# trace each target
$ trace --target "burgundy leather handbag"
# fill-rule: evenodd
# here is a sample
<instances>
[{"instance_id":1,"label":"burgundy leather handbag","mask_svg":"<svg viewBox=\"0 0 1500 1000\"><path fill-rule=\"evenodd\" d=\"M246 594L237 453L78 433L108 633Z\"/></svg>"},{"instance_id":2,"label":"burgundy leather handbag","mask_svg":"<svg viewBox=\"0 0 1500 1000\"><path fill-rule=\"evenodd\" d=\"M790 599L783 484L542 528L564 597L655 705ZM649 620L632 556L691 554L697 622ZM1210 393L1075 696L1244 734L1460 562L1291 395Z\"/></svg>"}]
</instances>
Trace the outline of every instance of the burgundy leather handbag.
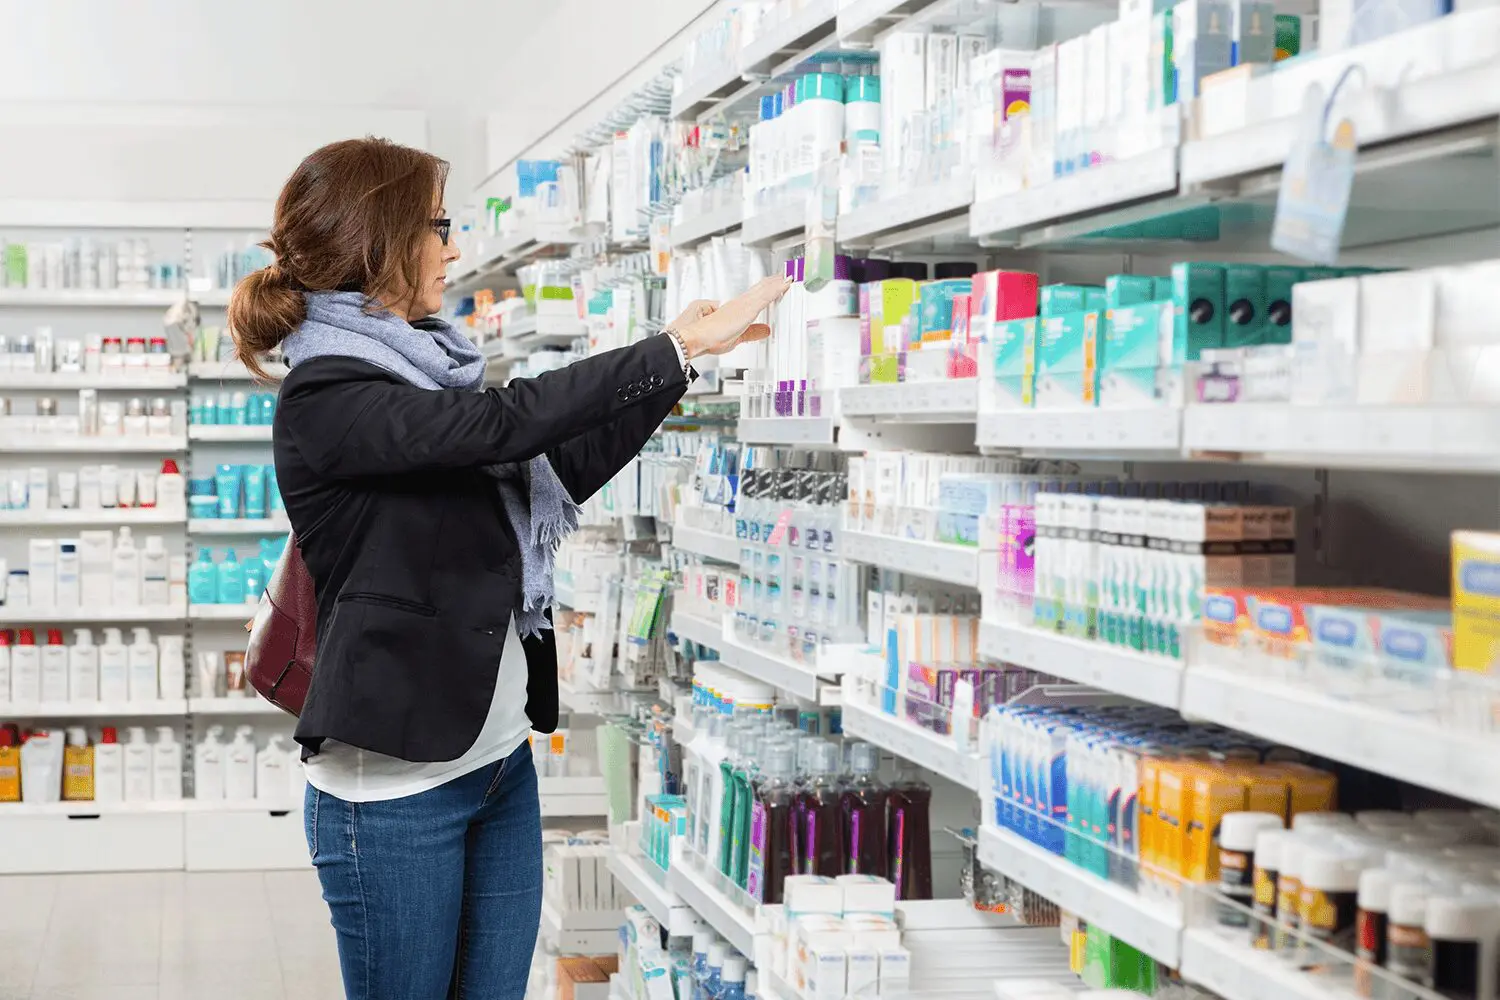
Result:
<instances>
[{"instance_id":1,"label":"burgundy leather handbag","mask_svg":"<svg viewBox=\"0 0 1500 1000\"><path fill-rule=\"evenodd\" d=\"M245 662L249 683L261 696L294 716L299 716L305 702L315 665L317 608L314 585L293 533L271 577L254 619L246 627L250 633Z\"/></svg>"}]
</instances>

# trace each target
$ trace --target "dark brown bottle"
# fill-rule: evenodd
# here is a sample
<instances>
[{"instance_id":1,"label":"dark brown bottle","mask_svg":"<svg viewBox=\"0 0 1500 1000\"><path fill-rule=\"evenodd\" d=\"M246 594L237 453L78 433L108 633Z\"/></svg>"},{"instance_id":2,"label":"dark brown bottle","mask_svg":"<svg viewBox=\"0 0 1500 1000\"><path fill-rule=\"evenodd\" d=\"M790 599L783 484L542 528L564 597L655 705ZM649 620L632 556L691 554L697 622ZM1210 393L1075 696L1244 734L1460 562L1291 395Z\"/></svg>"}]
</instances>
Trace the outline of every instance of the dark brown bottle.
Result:
<instances>
[{"instance_id":1,"label":"dark brown bottle","mask_svg":"<svg viewBox=\"0 0 1500 1000\"><path fill-rule=\"evenodd\" d=\"M796 793L797 854L801 873L833 877L846 873L846 862L840 830L841 820L840 794L837 786L838 748L830 743L819 741L812 746L807 776Z\"/></svg>"},{"instance_id":2,"label":"dark brown bottle","mask_svg":"<svg viewBox=\"0 0 1500 1000\"><path fill-rule=\"evenodd\" d=\"M889 877L887 817L888 790L878 779L879 749L869 743L855 743L850 747L851 778L840 793L841 836L846 862L845 873L874 875L884 878Z\"/></svg>"},{"instance_id":3,"label":"dark brown bottle","mask_svg":"<svg viewBox=\"0 0 1500 1000\"><path fill-rule=\"evenodd\" d=\"M751 812L750 839L746 889L753 898L766 904L779 904L782 900L785 877L795 873L792 860L794 791L792 785L794 750L789 744L775 743L763 749L762 781L754 791Z\"/></svg>"},{"instance_id":4,"label":"dark brown bottle","mask_svg":"<svg viewBox=\"0 0 1500 1000\"><path fill-rule=\"evenodd\" d=\"M888 808L889 822L890 881L895 884L897 900L932 899L932 874L930 821L931 787L913 778L899 781L891 789Z\"/></svg>"}]
</instances>

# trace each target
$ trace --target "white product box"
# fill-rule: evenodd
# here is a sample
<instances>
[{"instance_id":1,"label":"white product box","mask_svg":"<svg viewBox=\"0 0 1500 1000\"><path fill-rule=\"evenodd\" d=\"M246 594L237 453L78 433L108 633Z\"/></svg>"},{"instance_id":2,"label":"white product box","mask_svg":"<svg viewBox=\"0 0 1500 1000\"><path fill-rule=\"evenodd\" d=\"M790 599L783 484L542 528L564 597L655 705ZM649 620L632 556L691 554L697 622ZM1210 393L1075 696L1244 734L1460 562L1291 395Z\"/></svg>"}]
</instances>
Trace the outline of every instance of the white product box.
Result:
<instances>
[{"instance_id":1,"label":"white product box","mask_svg":"<svg viewBox=\"0 0 1500 1000\"><path fill-rule=\"evenodd\" d=\"M28 545L28 562L30 589L30 605L39 608L51 608L56 606L57 555L58 551L57 540L52 538L31 538Z\"/></svg>"},{"instance_id":2,"label":"white product box","mask_svg":"<svg viewBox=\"0 0 1500 1000\"><path fill-rule=\"evenodd\" d=\"M847 957L843 947L813 947L807 971L806 996L811 1000L843 1000L847 992Z\"/></svg>"},{"instance_id":3,"label":"white product box","mask_svg":"<svg viewBox=\"0 0 1500 1000\"><path fill-rule=\"evenodd\" d=\"M850 948L846 953L846 992L849 997L857 997L877 993L879 978L879 953L871 948Z\"/></svg>"},{"instance_id":4,"label":"white product box","mask_svg":"<svg viewBox=\"0 0 1500 1000\"><path fill-rule=\"evenodd\" d=\"M1353 362L1359 343L1360 285L1358 278L1337 279L1297 283L1293 287L1293 340L1296 352L1291 401L1298 406L1351 402L1354 397Z\"/></svg>"},{"instance_id":5,"label":"white product box","mask_svg":"<svg viewBox=\"0 0 1500 1000\"><path fill-rule=\"evenodd\" d=\"M1464 266L1436 270L1436 299L1434 319L1434 345L1441 348L1454 348L1486 346L1500 342L1500 261L1491 260Z\"/></svg>"},{"instance_id":6,"label":"white product box","mask_svg":"<svg viewBox=\"0 0 1500 1000\"><path fill-rule=\"evenodd\" d=\"M880 991L882 995L903 993L908 991L910 980L910 953L904 947L882 948L879 954L880 960Z\"/></svg>"},{"instance_id":7,"label":"white product box","mask_svg":"<svg viewBox=\"0 0 1500 1000\"><path fill-rule=\"evenodd\" d=\"M815 875L795 875L786 877L784 885L784 907L789 917L794 919L811 914L842 915L844 906L844 893L839 883L833 879Z\"/></svg>"},{"instance_id":8,"label":"white product box","mask_svg":"<svg viewBox=\"0 0 1500 1000\"><path fill-rule=\"evenodd\" d=\"M893 918L895 911L895 886L889 881L874 875L862 874L846 874L838 877L836 881L842 892L842 909L845 914L874 914Z\"/></svg>"},{"instance_id":9,"label":"white product box","mask_svg":"<svg viewBox=\"0 0 1500 1000\"><path fill-rule=\"evenodd\" d=\"M1431 271L1408 271L1367 275L1360 278L1359 347L1356 363L1356 402L1371 404L1427 401L1426 379L1412 377L1427 365L1433 344L1436 310L1436 274Z\"/></svg>"}]
</instances>

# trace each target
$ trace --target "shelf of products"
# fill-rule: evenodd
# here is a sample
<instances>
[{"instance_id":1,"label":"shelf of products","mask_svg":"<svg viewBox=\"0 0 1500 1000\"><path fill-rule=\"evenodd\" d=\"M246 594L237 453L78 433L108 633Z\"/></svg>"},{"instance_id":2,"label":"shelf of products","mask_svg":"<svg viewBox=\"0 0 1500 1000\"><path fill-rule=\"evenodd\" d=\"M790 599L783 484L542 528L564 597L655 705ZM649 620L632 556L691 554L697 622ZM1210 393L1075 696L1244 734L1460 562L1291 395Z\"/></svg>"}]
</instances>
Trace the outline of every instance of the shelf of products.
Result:
<instances>
[{"instance_id":1,"label":"shelf of products","mask_svg":"<svg viewBox=\"0 0 1500 1000\"><path fill-rule=\"evenodd\" d=\"M708 559L726 563L738 563L740 558L740 542L734 536L720 532L708 531L691 527L678 522L672 527L672 542L674 546Z\"/></svg>"},{"instance_id":2,"label":"shelf of products","mask_svg":"<svg viewBox=\"0 0 1500 1000\"><path fill-rule=\"evenodd\" d=\"M1046 184L976 203L970 211L970 232L975 238L1018 234L1023 230L1046 223L1175 192L1177 188L1177 147L1173 146L1078 172ZM1175 122L1176 108L1171 111Z\"/></svg>"},{"instance_id":3,"label":"shelf of products","mask_svg":"<svg viewBox=\"0 0 1500 1000\"><path fill-rule=\"evenodd\" d=\"M583 912L560 915L551 902L544 899L541 917L540 938L556 952L566 955L588 955L612 953L617 949L622 915L619 910L594 912Z\"/></svg>"},{"instance_id":4,"label":"shelf of products","mask_svg":"<svg viewBox=\"0 0 1500 1000\"><path fill-rule=\"evenodd\" d=\"M987 659L1030 667L1051 675L1163 707L1176 708L1182 704L1184 668L1181 662L1100 643L1045 632L1037 628L982 622L980 628L979 654Z\"/></svg>"},{"instance_id":5,"label":"shelf of products","mask_svg":"<svg viewBox=\"0 0 1500 1000\"><path fill-rule=\"evenodd\" d=\"M164 309L190 298L205 304L204 297L215 298L227 303L227 291L216 296L211 293L195 294L182 289L137 289L129 288L107 289L61 289L0 287L0 306L35 308L143 308Z\"/></svg>"},{"instance_id":6,"label":"shelf of products","mask_svg":"<svg viewBox=\"0 0 1500 1000\"><path fill-rule=\"evenodd\" d=\"M119 371L78 373L62 372L32 372L10 371L0 372L0 391L74 391L85 389L104 391L163 391L181 389L187 385L187 377L184 373L146 369L138 371L124 369Z\"/></svg>"},{"instance_id":7,"label":"shelf of products","mask_svg":"<svg viewBox=\"0 0 1500 1000\"><path fill-rule=\"evenodd\" d=\"M1051 451L1106 456L1145 453L1177 456L1182 445L1183 429L1182 410L1162 407L1153 409L1025 410L980 413L977 420L976 443L980 448L1015 449L1031 452Z\"/></svg>"},{"instance_id":8,"label":"shelf of products","mask_svg":"<svg viewBox=\"0 0 1500 1000\"><path fill-rule=\"evenodd\" d=\"M554 604L573 611L588 614L596 614L600 609L603 596L598 590L576 592L572 583L559 579L554 581Z\"/></svg>"},{"instance_id":9,"label":"shelf of products","mask_svg":"<svg viewBox=\"0 0 1500 1000\"><path fill-rule=\"evenodd\" d=\"M805 228L807 209L801 202L792 202L776 207L762 210L744 218L741 228L741 237L746 246L766 246L798 234Z\"/></svg>"},{"instance_id":10,"label":"shelf of products","mask_svg":"<svg viewBox=\"0 0 1500 1000\"><path fill-rule=\"evenodd\" d=\"M721 638L714 646L724 664L747 675L758 678L781 690L815 702L819 701L825 681L830 681L835 677L812 666L785 658L771 651L746 644L738 640Z\"/></svg>"},{"instance_id":11,"label":"shelf of products","mask_svg":"<svg viewBox=\"0 0 1500 1000\"><path fill-rule=\"evenodd\" d=\"M270 518L194 518L187 521L189 534L198 535L235 536L270 536L288 533L291 529L289 521L285 516Z\"/></svg>"},{"instance_id":12,"label":"shelf of products","mask_svg":"<svg viewBox=\"0 0 1500 1000\"><path fill-rule=\"evenodd\" d=\"M244 697L190 697L187 701L187 709L191 714L225 716L254 715L266 715L290 718L283 709L248 691Z\"/></svg>"},{"instance_id":13,"label":"shelf of products","mask_svg":"<svg viewBox=\"0 0 1500 1000\"><path fill-rule=\"evenodd\" d=\"M739 204L730 204L673 224L670 231L669 243L675 249L685 249L712 237L739 228L743 220L743 206Z\"/></svg>"},{"instance_id":14,"label":"shelf of products","mask_svg":"<svg viewBox=\"0 0 1500 1000\"><path fill-rule=\"evenodd\" d=\"M675 608L672 615L671 629L678 637L716 650L724 643L722 626L720 622Z\"/></svg>"},{"instance_id":15,"label":"shelf of products","mask_svg":"<svg viewBox=\"0 0 1500 1000\"><path fill-rule=\"evenodd\" d=\"M914 423L973 423L976 418L978 392L976 379L955 379L929 382L918 382L846 387L839 390L839 407L843 417Z\"/></svg>"},{"instance_id":16,"label":"shelf of products","mask_svg":"<svg viewBox=\"0 0 1500 1000\"><path fill-rule=\"evenodd\" d=\"M603 777L596 776L578 777L539 777L539 795L543 817L595 817L608 815L608 798Z\"/></svg>"},{"instance_id":17,"label":"shelf of products","mask_svg":"<svg viewBox=\"0 0 1500 1000\"><path fill-rule=\"evenodd\" d=\"M696 921L694 911L679 899L673 891L667 888L667 873L639 855L617 847L609 853L608 862L611 873L660 924L669 935L684 936L691 934Z\"/></svg>"},{"instance_id":18,"label":"shelf of products","mask_svg":"<svg viewBox=\"0 0 1500 1000\"><path fill-rule=\"evenodd\" d=\"M186 512L163 507L123 507L90 509L0 510L0 528L9 528L95 526L181 525L186 521Z\"/></svg>"},{"instance_id":19,"label":"shelf of products","mask_svg":"<svg viewBox=\"0 0 1500 1000\"><path fill-rule=\"evenodd\" d=\"M267 425L257 426L213 425L195 425L189 428L188 438L192 441L224 443L257 442L271 443L272 438L272 427Z\"/></svg>"},{"instance_id":20,"label":"shelf of products","mask_svg":"<svg viewBox=\"0 0 1500 1000\"><path fill-rule=\"evenodd\" d=\"M867 741L962 786L977 790L979 786L980 762L976 752L959 746L953 739L919 728L904 720L869 707L846 696L842 706L842 720L845 733Z\"/></svg>"},{"instance_id":21,"label":"shelf of products","mask_svg":"<svg viewBox=\"0 0 1500 1000\"><path fill-rule=\"evenodd\" d=\"M84 608L44 608L7 604L0 607L0 624L107 623L144 623L182 621L188 617L187 605L176 605L129 607L100 606Z\"/></svg>"},{"instance_id":22,"label":"shelf of products","mask_svg":"<svg viewBox=\"0 0 1500 1000\"><path fill-rule=\"evenodd\" d=\"M977 548L889 536L861 531L845 530L842 535L842 554L853 561L915 575L968 588L978 588L980 552Z\"/></svg>"},{"instance_id":23,"label":"shelf of products","mask_svg":"<svg viewBox=\"0 0 1500 1000\"><path fill-rule=\"evenodd\" d=\"M189 366L188 375L193 381L253 381L258 378L241 361L194 361ZM269 377L273 379L284 378L289 370L285 364L269 362L263 365Z\"/></svg>"},{"instance_id":24,"label":"shelf of products","mask_svg":"<svg viewBox=\"0 0 1500 1000\"><path fill-rule=\"evenodd\" d=\"M830 417L779 417L743 418L737 424L738 437L747 443L828 448L835 444L836 421Z\"/></svg>"},{"instance_id":25,"label":"shelf of products","mask_svg":"<svg viewBox=\"0 0 1500 1000\"><path fill-rule=\"evenodd\" d=\"M146 718L180 716L189 711L189 702L183 699L161 699L157 700L98 701L66 701L30 703L0 702L0 721L23 719L50 720L64 720L90 718Z\"/></svg>"},{"instance_id":26,"label":"shelf of products","mask_svg":"<svg viewBox=\"0 0 1500 1000\"><path fill-rule=\"evenodd\" d=\"M28 436L10 435L7 440L0 441L0 454L12 453L23 454L160 454L185 452L189 446L186 435L138 436L65 435L40 435Z\"/></svg>"},{"instance_id":27,"label":"shelf of products","mask_svg":"<svg viewBox=\"0 0 1500 1000\"><path fill-rule=\"evenodd\" d=\"M951 229L967 231L966 215L973 200L974 184L972 174L966 171L941 183L923 185L893 200L876 202L840 214L838 221L838 236L840 244L851 247L863 247L878 243L893 232L923 223L928 224L946 219L954 219Z\"/></svg>"},{"instance_id":28,"label":"shelf of products","mask_svg":"<svg viewBox=\"0 0 1500 1000\"><path fill-rule=\"evenodd\" d=\"M732 901L688 861L675 859L667 877L667 887L737 950L743 955L754 955L757 930L755 917Z\"/></svg>"}]
</instances>

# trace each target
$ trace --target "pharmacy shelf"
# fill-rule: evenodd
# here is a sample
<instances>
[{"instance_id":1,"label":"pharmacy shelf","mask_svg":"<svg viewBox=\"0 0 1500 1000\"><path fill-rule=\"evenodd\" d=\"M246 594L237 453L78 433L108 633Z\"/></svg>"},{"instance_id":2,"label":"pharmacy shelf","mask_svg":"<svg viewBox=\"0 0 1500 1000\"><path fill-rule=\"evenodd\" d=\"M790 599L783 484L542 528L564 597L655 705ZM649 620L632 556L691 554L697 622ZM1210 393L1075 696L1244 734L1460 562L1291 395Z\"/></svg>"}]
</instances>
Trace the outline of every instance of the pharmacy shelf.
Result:
<instances>
[{"instance_id":1,"label":"pharmacy shelf","mask_svg":"<svg viewBox=\"0 0 1500 1000\"><path fill-rule=\"evenodd\" d=\"M0 288L0 306L41 308L46 307L69 308L91 307L96 308L167 308L190 297L201 302L208 293L193 294L181 289L64 289ZM227 292L222 294L227 302Z\"/></svg>"},{"instance_id":2,"label":"pharmacy shelf","mask_svg":"<svg viewBox=\"0 0 1500 1000\"><path fill-rule=\"evenodd\" d=\"M953 739L920 728L907 721L885 713L876 708L846 698L842 710L842 725L845 733L867 741L960 785L975 790L979 788L980 763L977 753L959 746Z\"/></svg>"},{"instance_id":3,"label":"pharmacy shelf","mask_svg":"<svg viewBox=\"0 0 1500 1000\"><path fill-rule=\"evenodd\" d=\"M759 680L764 681L795 696L818 702L825 677L831 679L837 676L837 672L794 661L758 647L746 645L735 639L720 638L715 646L724 665Z\"/></svg>"},{"instance_id":4,"label":"pharmacy shelf","mask_svg":"<svg viewBox=\"0 0 1500 1000\"><path fill-rule=\"evenodd\" d=\"M42 510L0 510L0 528L85 526L148 525L183 525L187 518L182 510L174 511L165 508L144 508L52 509Z\"/></svg>"},{"instance_id":5,"label":"pharmacy shelf","mask_svg":"<svg viewBox=\"0 0 1500 1000\"><path fill-rule=\"evenodd\" d=\"M285 516L260 519L243 519L193 518L188 521L188 530L190 534L213 536L273 536L287 534L291 529L289 521Z\"/></svg>"},{"instance_id":6,"label":"pharmacy shelf","mask_svg":"<svg viewBox=\"0 0 1500 1000\"><path fill-rule=\"evenodd\" d=\"M608 798L605 781L602 776L562 776L558 777L539 777L539 798L541 806L541 814L545 817L602 817L608 815Z\"/></svg>"},{"instance_id":7,"label":"pharmacy shelf","mask_svg":"<svg viewBox=\"0 0 1500 1000\"><path fill-rule=\"evenodd\" d=\"M1184 922L1179 907L1167 901L1146 898L1122 886L1111 883L1005 829L985 823L979 832L979 857L982 864L1054 902L1173 969L1179 962Z\"/></svg>"},{"instance_id":8,"label":"pharmacy shelf","mask_svg":"<svg viewBox=\"0 0 1500 1000\"><path fill-rule=\"evenodd\" d=\"M272 439L272 427L268 425L195 425L190 427L188 436L190 441L227 443L258 442L270 443Z\"/></svg>"},{"instance_id":9,"label":"pharmacy shelf","mask_svg":"<svg viewBox=\"0 0 1500 1000\"><path fill-rule=\"evenodd\" d=\"M743 204L737 201L731 204L719 207L672 224L669 236L669 243L674 250L687 248L710 238L739 228L743 220Z\"/></svg>"},{"instance_id":10,"label":"pharmacy shelf","mask_svg":"<svg viewBox=\"0 0 1500 1000\"><path fill-rule=\"evenodd\" d=\"M738 564L740 557L740 543L732 534L695 528L678 522L672 526L672 545L676 548L708 559L726 563Z\"/></svg>"},{"instance_id":11,"label":"pharmacy shelf","mask_svg":"<svg viewBox=\"0 0 1500 1000\"><path fill-rule=\"evenodd\" d=\"M1450 725L1330 697L1310 689L1296 687L1243 670L1196 663L1185 673L1181 709L1186 717L1219 724L1314 754L1492 807L1500 807L1500 770L1494 763L1500 739L1457 730Z\"/></svg>"},{"instance_id":12,"label":"pharmacy shelf","mask_svg":"<svg viewBox=\"0 0 1500 1000\"><path fill-rule=\"evenodd\" d=\"M277 716L290 721L294 718L283 709L260 697L252 691L248 690L243 697L192 697L187 700L187 711L193 714L222 716L262 715Z\"/></svg>"},{"instance_id":13,"label":"pharmacy shelf","mask_svg":"<svg viewBox=\"0 0 1500 1000\"><path fill-rule=\"evenodd\" d=\"M558 579L554 581L554 604L579 613L596 614L600 611L604 595L597 590L577 592L571 582Z\"/></svg>"},{"instance_id":14,"label":"pharmacy shelf","mask_svg":"<svg viewBox=\"0 0 1500 1000\"><path fill-rule=\"evenodd\" d=\"M592 715L602 715L611 711L619 705L617 691L578 690L568 683L560 679L558 683L560 708L577 714Z\"/></svg>"},{"instance_id":15,"label":"pharmacy shelf","mask_svg":"<svg viewBox=\"0 0 1500 1000\"><path fill-rule=\"evenodd\" d=\"M834 36L839 0L808 0L791 15L776 23L762 25L758 35L741 50L738 61L739 73L749 77L774 76L792 58L807 49L830 47L835 40Z\"/></svg>"},{"instance_id":16,"label":"pharmacy shelf","mask_svg":"<svg viewBox=\"0 0 1500 1000\"><path fill-rule=\"evenodd\" d=\"M1226 1000L1329 1000L1354 994L1335 978L1301 970L1274 952L1249 947L1246 928L1238 928L1232 938L1207 927L1186 929L1182 938L1180 974L1186 979L1205 987Z\"/></svg>"},{"instance_id":17,"label":"pharmacy shelf","mask_svg":"<svg viewBox=\"0 0 1500 1000\"><path fill-rule=\"evenodd\" d=\"M608 866L615 879L656 919L669 936L690 936L698 921L692 909L667 887L667 873L650 861L638 855L615 847L608 856Z\"/></svg>"},{"instance_id":18,"label":"pharmacy shelf","mask_svg":"<svg viewBox=\"0 0 1500 1000\"><path fill-rule=\"evenodd\" d=\"M678 77L681 86L672 96L670 112L672 119L680 121L692 121L706 111L733 96L744 88L744 82L735 62L731 58L709 60L710 69L699 74L694 78Z\"/></svg>"},{"instance_id":19,"label":"pharmacy shelf","mask_svg":"<svg viewBox=\"0 0 1500 1000\"><path fill-rule=\"evenodd\" d=\"M581 237L565 224L552 222L531 221L521 233L481 237L474 242L471 255L466 255L467 266L448 275L447 290L453 293L477 284L497 273L508 274L517 267L538 259L565 253L567 248L579 242Z\"/></svg>"},{"instance_id":20,"label":"pharmacy shelf","mask_svg":"<svg viewBox=\"0 0 1500 1000\"><path fill-rule=\"evenodd\" d=\"M840 555L853 561L969 588L978 588L980 555L979 549L949 544L901 538L860 531L845 530L840 537Z\"/></svg>"},{"instance_id":21,"label":"pharmacy shelf","mask_svg":"<svg viewBox=\"0 0 1500 1000\"><path fill-rule=\"evenodd\" d=\"M619 947L619 929L624 919L622 910L573 913L561 916L551 900L543 899L540 932L541 939L554 950L563 955L589 955L614 954Z\"/></svg>"},{"instance_id":22,"label":"pharmacy shelf","mask_svg":"<svg viewBox=\"0 0 1500 1000\"><path fill-rule=\"evenodd\" d=\"M1123 207L1146 199L1176 194L1178 148L1174 145L1123 160L1089 168L1045 184L975 203L970 212L970 235L977 238L1011 238L1018 241L1023 231L1051 222Z\"/></svg>"},{"instance_id":23,"label":"pharmacy shelf","mask_svg":"<svg viewBox=\"0 0 1500 1000\"><path fill-rule=\"evenodd\" d=\"M269 801L257 799L239 800L199 800L185 798L176 800L122 801L110 802L79 801L0 803L0 817L27 816L67 816L74 817L120 815L182 815L190 813L234 813L276 810L280 811L290 808L285 801Z\"/></svg>"},{"instance_id":24,"label":"pharmacy shelf","mask_svg":"<svg viewBox=\"0 0 1500 1000\"><path fill-rule=\"evenodd\" d=\"M840 412L844 418L907 423L973 423L976 419L978 400L978 379L971 378L940 381L851 386L838 389Z\"/></svg>"},{"instance_id":25,"label":"pharmacy shelf","mask_svg":"<svg viewBox=\"0 0 1500 1000\"><path fill-rule=\"evenodd\" d=\"M1144 702L1176 709L1182 704L1184 668L1181 662L1100 643L1063 636L1028 627L981 622L978 653L985 659L1014 664Z\"/></svg>"},{"instance_id":26,"label":"pharmacy shelf","mask_svg":"<svg viewBox=\"0 0 1500 1000\"><path fill-rule=\"evenodd\" d=\"M0 607L0 625L31 625L77 623L152 623L185 621L187 617L187 606L180 604L161 606L125 607L101 606L85 608L42 608L7 604Z\"/></svg>"},{"instance_id":27,"label":"pharmacy shelf","mask_svg":"<svg viewBox=\"0 0 1500 1000\"><path fill-rule=\"evenodd\" d=\"M243 363L236 360L228 361L207 361L190 363L188 374L190 379L198 381L254 381L258 379ZM283 378L289 370L285 364L274 362L268 362L263 365L271 379Z\"/></svg>"},{"instance_id":28,"label":"pharmacy shelf","mask_svg":"<svg viewBox=\"0 0 1500 1000\"><path fill-rule=\"evenodd\" d=\"M106 391L118 390L163 391L183 388L187 383L187 376L183 373L151 369L127 370L80 373L0 371L0 391L75 391L83 389Z\"/></svg>"},{"instance_id":29,"label":"pharmacy shelf","mask_svg":"<svg viewBox=\"0 0 1500 1000\"><path fill-rule=\"evenodd\" d=\"M1249 403L1189 406L1184 419L1184 446L1192 453L1236 453L1242 458L1280 464L1465 472L1500 472L1500 406L1466 406L1398 405L1298 406Z\"/></svg>"},{"instance_id":30,"label":"pharmacy shelf","mask_svg":"<svg viewBox=\"0 0 1500 1000\"><path fill-rule=\"evenodd\" d=\"M667 876L667 887L743 955L753 956L756 933L756 922L754 914L738 905L710 881L710 876L679 855L675 858Z\"/></svg>"},{"instance_id":31,"label":"pharmacy shelf","mask_svg":"<svg viewBox=\"0 0 1500 1000\"><path fill-rule=\"evenodd\" d=\"M972 174L966 172L945 181L916 186L896 197L853 209L839 215L837 225L838 242L844 246L890 248L910 239L932 238L940 228L945 236L949 231L967 234L968 226L966 215L973 201L974 183ZM946 221L949 225L937 225Z\"/></svg>"},{"instance_id":32,"label":"pharmacy shelf","mask_svg":"<svg viewBox=\"0 0 1500 1000\"><path fill-rule=\"evenodd\" d=\"M742 242L748 246L767 246L803 233L806 223L807 207L800 199L774 208L761 210L744 218L741 229Z\"/></svg>"},{"instance_id":33,"label":"pharmacy shelf","mask_svg":"<svg viewBox=\"0 0 1500 1000\"><path fill-rule=\"evenodd\" d=\"M831 417L770 417L748 418L741 417L737 425L737 436L743 443L826 448L832 448L836 441L837 422Z\"/></svg>"},{"instance_id":34,"label":"pharmacy shelf","mask_svg":"<svg viewBox=\"0 0 1500 1000\"><path fill-rule=\"evenodd\" d=\"M200 621L235 622L243 623L250 621L255 617L259 604L246 602L237 604L191 604L188 608L188 619Z\"/></svg>"},{"instance_id":35,"label":"pharmacy shelf","mask_svg":"<svg viewBox=\"0 0 1500 1000\"><path fill-rule=\"evenodd\" d=\"M9 436L0 442L0 453L43 454L75 454L146 453L165 454L186 452L188 448L187 437L183 435L148 436L144 435L31 435L27 436Z\"/></svg>"},{"instance_id":36,"label":"pharmacy shelf","mask_svg":"<svg viewBox=\"0 0 1500 1000\"><path fill-rule=\"evenodd\" d=\"M839 10L836 22L837 36L840 44L869 45L880 32L940 1L936 0L854 0L843 4Z\"/></svg>"},{"instance_id":37,"label":"pharmacy shelf","mask_svg":"<svg viewBox=\"0 0 1500 1000\"><path fill-rule=\"evenodd\" d=\"M976 443L981 448L1012 449L1055 452L1063 451L1101 456L1150 454L1176 457L1181 450L1183 418L1181 409L1163 407L1149 409L1025 410L981 412L978 417Z\"/></svg>"},{"instance_id":38,"label":"pharmacy shelf","mask_svg":"<svg viewBox=\"0 0 1500 1000\"><path fill-rule=\"evenodd\" d=\"M670 629L678 638L699 644L717 650L724 644L723 629L720 621L686 612L675 607L672 613Z\"/></svg>"},{"instance_id":39,"label":"pharmacy shelf","mask_svg":"<svg viewBox=\"0 0 1500 1000\"><path fill-rule=\"evenodd\" d=\"M162 699L158 700L94 701L63 701L30 703L0 702L0 719L50 719L65 720L91 718L144 718L182 716L188 711L188 702L183 699Z\"/></svg>"}]
</instances>

